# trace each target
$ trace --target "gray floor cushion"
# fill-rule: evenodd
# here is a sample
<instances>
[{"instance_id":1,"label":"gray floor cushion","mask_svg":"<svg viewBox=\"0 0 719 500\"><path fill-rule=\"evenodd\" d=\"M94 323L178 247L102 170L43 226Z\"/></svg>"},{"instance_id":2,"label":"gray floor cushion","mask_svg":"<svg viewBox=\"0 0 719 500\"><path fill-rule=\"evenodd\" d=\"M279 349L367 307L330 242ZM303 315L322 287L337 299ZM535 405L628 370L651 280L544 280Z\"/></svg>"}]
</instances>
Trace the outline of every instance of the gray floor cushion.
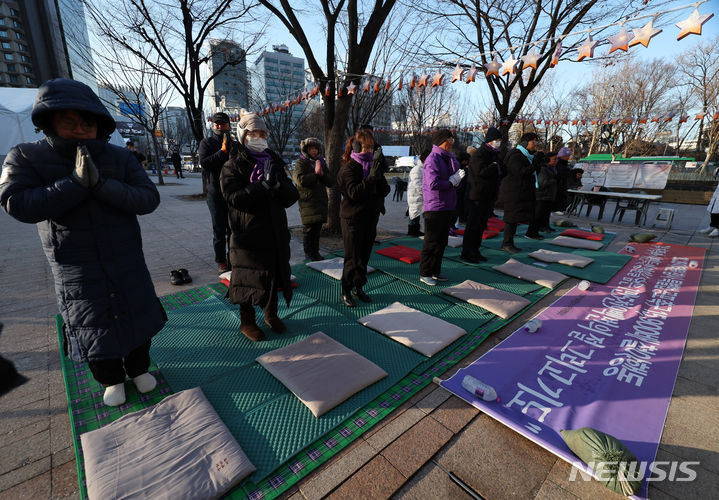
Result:
<instances>
[{"instance_id":1,"label":"gray floor cushion","mask_svg":"<svg viewBox=\"0 0 719 500\"><path fill-rule=\"evenodd\" d=\"M464 301L482 308L504 319L509 318L530 304L529 300L525 298L475 281L468 280L458 285L444 288L442 292Z\"/></svg>"}]
</instances>

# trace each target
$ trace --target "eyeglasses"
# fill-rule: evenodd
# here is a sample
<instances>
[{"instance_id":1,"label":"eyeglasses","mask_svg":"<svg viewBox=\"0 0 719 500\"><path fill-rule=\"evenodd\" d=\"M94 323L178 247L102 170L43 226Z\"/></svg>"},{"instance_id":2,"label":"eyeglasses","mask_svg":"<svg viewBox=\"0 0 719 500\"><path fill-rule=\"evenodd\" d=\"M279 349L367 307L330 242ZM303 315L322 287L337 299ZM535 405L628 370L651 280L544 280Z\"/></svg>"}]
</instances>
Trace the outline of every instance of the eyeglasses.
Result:
<instances>
[{"instance_id":1,"label":"eyeglasses","mask_svg":"<svg viewBox=\"0 0 719 500\"><path fill-rule=\"evenodd\" d=\"M74 131L79 127L84 130L92 130L97 129L97 122L89 122L83 119L78 120L70 118L61 118L56 122L56 126L66 130Z\"/></svg>"}]
</instances>

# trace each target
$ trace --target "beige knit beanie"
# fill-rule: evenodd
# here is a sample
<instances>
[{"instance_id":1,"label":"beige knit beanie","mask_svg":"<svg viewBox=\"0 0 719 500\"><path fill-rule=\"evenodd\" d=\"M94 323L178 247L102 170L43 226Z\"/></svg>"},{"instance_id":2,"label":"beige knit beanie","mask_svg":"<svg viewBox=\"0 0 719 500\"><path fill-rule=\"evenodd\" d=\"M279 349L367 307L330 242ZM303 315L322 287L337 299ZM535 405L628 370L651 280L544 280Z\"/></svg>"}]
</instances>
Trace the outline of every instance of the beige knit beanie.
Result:
<instances>
[{"instance_id":1,"label":"beige knit beanie","mask_svg":"<svg viewBox=\"0 0 719 500\"><path fill-rule=\"evenodd\" d=\"M256 113L243 109L240 110L240 118L237 125L237 136L240 143L244 144L245 137L248 131L262 130L268 133L270 132L263 119Z\"/></svg>"}]
</instances>

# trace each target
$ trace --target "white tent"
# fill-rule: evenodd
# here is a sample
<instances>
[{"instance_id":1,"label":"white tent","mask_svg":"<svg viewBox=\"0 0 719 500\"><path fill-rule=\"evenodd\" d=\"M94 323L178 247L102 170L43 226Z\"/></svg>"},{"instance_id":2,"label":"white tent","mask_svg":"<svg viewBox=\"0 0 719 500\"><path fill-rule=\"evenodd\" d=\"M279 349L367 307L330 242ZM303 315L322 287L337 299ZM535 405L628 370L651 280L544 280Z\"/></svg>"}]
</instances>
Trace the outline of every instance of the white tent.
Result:
<instances>
[{"instance_id":1,"label":"white tent","mask_svg":"<svg viewBox=\"0 0 719 500\"><path fill-rule=\"evenodd\" d=\"M38 89L32 89L0 87L0 131L0 160L3 160L8 151L18 143L35 141L44 138L44 134L36 131L31 119L31 112ZM124 147L126 142L116 130L111 136L110 143Z\"/></svg>"}]
</instances>

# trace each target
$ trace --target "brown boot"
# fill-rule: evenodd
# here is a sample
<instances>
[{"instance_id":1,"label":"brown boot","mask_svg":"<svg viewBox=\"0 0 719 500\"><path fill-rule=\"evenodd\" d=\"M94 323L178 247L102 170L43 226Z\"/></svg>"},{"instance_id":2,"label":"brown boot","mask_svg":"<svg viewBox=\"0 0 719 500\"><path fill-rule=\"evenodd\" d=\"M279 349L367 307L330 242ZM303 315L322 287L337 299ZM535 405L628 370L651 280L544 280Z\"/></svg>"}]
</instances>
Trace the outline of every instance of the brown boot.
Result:
<instances>
[{"instance_id":1,"label":"brown boot","mask_svg":"<svg viewBox=\"0 0 719 500\"><path fill-rule=\"evenodd\" d=\"M279 333L283 333L286 331L286 327L283 322L279 319L277 315L278 303L278 299L276 293L270 303L265 310L265 322L274 332Z\"/></svg>"},{"instance_id":2,"label":"brown boot","mask_svg":"<svg viewBox=\"0 0 719 500\"><path fill-rule=\"evenodd\" d=\"M255 319L255 311L253 306L248 304L241 304L240 308L241 328L241 332L248 338L253 341L261 341L265 339L265 334L257 325Z\"/></svg>"}]
</instances>

